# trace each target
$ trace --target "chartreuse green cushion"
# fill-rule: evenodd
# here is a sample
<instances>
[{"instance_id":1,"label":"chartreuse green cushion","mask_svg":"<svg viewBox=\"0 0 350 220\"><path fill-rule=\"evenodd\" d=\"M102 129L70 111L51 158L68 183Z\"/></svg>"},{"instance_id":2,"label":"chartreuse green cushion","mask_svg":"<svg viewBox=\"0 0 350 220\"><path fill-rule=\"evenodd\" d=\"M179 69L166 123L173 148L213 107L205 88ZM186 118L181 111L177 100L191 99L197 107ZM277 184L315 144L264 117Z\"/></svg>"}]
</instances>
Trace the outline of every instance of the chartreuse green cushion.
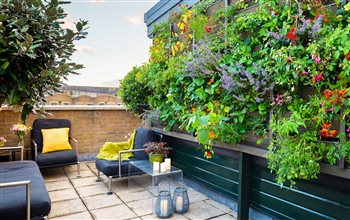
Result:
<instances>
[{"instance_id":1,"label":"chartreuse green cushion","mask_svg":"<svg viewBox=\"0 0 350 220\"><path fill-rule=\"evenodd\" d=\"M132 150L134 146L134 140L136 132L135 130L127 142L106 142L102 147L99 152L97 156L98 159L109 160L119 160L119 156L118 153L123 150ZM130 157L133 157L133 153L129 152L131 153L125 153L121 155L121 160L129 160Z\"/></svg>"}]
</instances>

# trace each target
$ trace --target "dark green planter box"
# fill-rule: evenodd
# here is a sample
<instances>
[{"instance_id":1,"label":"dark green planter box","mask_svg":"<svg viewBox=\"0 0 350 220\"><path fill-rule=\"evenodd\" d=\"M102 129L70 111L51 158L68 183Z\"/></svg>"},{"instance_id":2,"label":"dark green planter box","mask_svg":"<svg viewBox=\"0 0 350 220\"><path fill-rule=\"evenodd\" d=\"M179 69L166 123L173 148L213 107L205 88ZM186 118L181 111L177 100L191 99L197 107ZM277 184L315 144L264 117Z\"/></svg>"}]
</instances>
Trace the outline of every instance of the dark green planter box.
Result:
<instances>
[{"instance_id":1,"label":"dark green planter box","mask_svg":"<svg viewBox=\"0 0 350 220\"><path fill-rule=\"evenodd\" d=\"M314 181L300 181L297 185L297 189L290 189L277 185L274 181L274 175L269 172L266 159L258 157L251 156L251 167L250 172L242 175L247 175L251 183L247 190L250 206L268 214L275 218L282 219L350 219L350 180L325 174L321 174L319 179ZM236 200L238 199L239 177L239 152L231 150L219 148L214 148L215 154L212 159L208 160L203 158L203 153L197 150L199 146L194 142L184 140L169 136L164 136L164 141L168 142L173 149L171 157L174 165L182 169L185 175L202 184L224 195Z\"/></svg>"}]
</instances>

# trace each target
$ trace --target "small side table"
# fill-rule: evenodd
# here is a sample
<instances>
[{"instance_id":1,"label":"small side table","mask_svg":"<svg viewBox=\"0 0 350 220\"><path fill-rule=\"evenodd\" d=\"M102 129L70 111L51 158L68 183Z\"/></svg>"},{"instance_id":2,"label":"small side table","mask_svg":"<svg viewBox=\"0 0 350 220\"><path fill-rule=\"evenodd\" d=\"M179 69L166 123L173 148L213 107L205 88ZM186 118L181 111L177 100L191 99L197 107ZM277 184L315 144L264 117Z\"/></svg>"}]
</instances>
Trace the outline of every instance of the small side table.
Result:
<instances>
[{"instance_id":1,"label":"small side table","mask_svg":"<svg viewBox=\"0 0 350 220\"><path fill-rule=\"evenodd\" d=\"M24 148L23 146L9 147L3 146L5 147L0 147L0 151L11 151L12 153L12 159L15 159L14 154L15 151L20 151L21 153L20 152L20 156L21 154L20 159L23 160L24 152Z\"/></svg>"}]
</instances>

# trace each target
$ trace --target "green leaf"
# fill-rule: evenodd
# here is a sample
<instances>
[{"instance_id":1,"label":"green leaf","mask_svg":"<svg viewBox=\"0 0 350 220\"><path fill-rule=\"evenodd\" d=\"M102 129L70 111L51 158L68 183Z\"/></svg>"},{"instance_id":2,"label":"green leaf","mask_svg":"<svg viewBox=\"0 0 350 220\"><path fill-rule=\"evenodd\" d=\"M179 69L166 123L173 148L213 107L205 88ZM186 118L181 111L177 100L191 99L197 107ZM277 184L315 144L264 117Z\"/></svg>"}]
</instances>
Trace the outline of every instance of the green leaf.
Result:
<instances>
[{"instance_id":1,"label":"green leaf","mask_svg":"<svg viewBox=\"0 0 350 220\"><path fill-rule=\"evenodd\" d=\"M198 131L198 139L199 143L204 144L206 144L208 142L209 138L209 131L210 133L209 129L202 129Z\"/></svg>"},{"instance_id":2,"label":"green leaf","mask_svg":"<svg viewBox=\"0 0 350 220\"><path fill-rule=\"evenodd\" d=\"M207 126L209 123L209 117L207 116L201 116L200 118L199 116L198 122L202 125Z\"/></svg>"},{"instance_id":3,"label":"green leaf","mask_svg":"<svg viewBox=\"0 0 350 220\"><path fill-rule=\"evenodd\" d=\"M203 85L205 81L203 78L194 78L193 80L196 85L199 86Z\"/></svg>"},{"instance_id":4,"label":"green leaf","mask_svg":"<svg viewBox=\"0 0 350 220\"><path fill-rule=\"evenodd\" d=\"M206 94L204 90L202 89L204 88L198 88L197 90L196 88L195 95L198 96L201 100L205 100L207 95Z\"/></svg>"}]
</instances>

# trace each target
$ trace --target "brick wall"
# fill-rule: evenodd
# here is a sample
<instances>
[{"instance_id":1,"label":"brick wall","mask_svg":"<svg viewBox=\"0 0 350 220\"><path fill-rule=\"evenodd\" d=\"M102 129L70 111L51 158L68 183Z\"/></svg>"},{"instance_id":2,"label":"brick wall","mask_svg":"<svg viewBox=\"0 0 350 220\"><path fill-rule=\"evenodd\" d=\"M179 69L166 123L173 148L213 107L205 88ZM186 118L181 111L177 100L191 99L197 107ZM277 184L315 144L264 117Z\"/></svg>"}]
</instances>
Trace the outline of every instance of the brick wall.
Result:
<instances>
[{"instance_id":1,"label":"brick wall","mask_svg":"<svg viewBox=\"0 0 350 220\"><path fill-rule=\"evenodd\" d=\"M79 141L79 152L84 154L89 153L97 153L102 145L105 141L124 141L126 135L141 125L142 121L131 113L120 107L97 106L75 107L58 106L56 107L47 107L46 112L53 114L46 118L63 118L71 120L72 126L71 135ZM10 130L12 125L20 122L20 114L14 112L10 109L4 108L0 113L0 136L6 137L7 141L6 146L17 146L17 138ZM33 120L40 117L31 113L26 122L27 126L32 126ZM30 146L30 134L28 134L25 139L25 146L29 148Z\"/></svg>"}]
</instances>

